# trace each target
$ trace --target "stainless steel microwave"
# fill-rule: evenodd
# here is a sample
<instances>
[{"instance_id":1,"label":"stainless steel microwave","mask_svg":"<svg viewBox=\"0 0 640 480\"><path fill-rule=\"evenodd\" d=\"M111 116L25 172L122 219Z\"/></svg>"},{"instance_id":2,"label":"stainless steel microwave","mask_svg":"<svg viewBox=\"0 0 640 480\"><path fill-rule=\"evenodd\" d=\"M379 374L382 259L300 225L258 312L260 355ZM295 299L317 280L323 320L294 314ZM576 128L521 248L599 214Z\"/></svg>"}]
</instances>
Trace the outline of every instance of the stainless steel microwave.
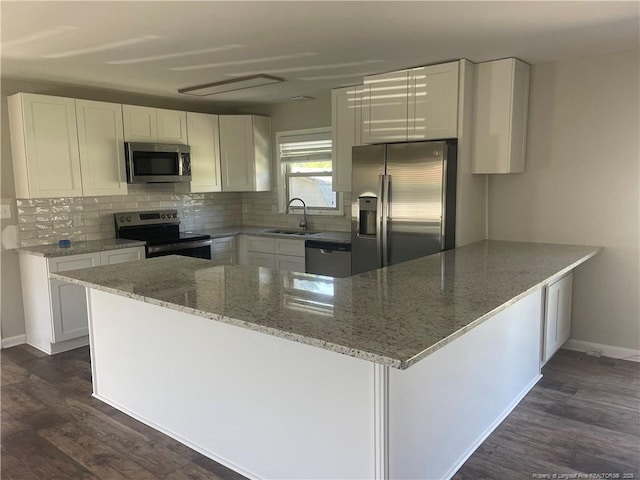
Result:
<instances>
[{"instance_id":1,"label":"stainless steel microwave","mask_svg":"<svg viewBox=\"0 0 640 480\"><path fill-rule=\"evenodd\" d=\"M126 166L128 183L171 183L191 181L190 146L180 144L162 144L131 142L125 142Z\"/></svg>"}]
</instances>

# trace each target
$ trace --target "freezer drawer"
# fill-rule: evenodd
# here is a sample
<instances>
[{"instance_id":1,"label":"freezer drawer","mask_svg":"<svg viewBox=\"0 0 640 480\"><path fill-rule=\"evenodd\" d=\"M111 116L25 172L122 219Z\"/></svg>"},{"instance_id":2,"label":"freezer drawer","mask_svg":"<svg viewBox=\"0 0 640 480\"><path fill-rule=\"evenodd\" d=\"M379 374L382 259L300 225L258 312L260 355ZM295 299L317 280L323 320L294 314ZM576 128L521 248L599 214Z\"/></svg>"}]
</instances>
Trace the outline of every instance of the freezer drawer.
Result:
<instances>
[{"instance_id":1,"label":"freezer drawer","mask_svg":"<svg viewBox=\"0 0 640 480\"><path fill-rule=\"evenodd\" d=\"M351 245L347 244L313 241L306 241L305 250L305 269L306 273L311 273L341 278L351 276Z\"/></svg>"}]
</instances>

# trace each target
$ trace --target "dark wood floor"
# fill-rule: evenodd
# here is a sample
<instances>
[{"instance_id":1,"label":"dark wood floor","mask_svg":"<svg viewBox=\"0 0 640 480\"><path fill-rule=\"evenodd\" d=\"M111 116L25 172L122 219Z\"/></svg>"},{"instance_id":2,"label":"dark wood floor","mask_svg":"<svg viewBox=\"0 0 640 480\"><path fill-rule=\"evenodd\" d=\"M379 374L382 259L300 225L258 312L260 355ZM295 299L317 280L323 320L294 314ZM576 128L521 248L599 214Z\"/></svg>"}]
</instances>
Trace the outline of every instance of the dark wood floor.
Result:
<instances>
[{"instance_id":1,"label":"dark wood floor","mask_svg":"<svg viewBox=\"0 0 640 480\"><path fill-rule=\"evenodd\" d=\"M89 351L85 348L49 357L26 345L1 351L1 475L2 480L123 479L165 479L169 480L242 479L239 475L91 397ZM632 474L634 479L640 477L640 364L587 357L573 352L560 351L543 370L544 377L514 411L474 454L455 476L456 480L536 478L535 474L606 473Z\"/></svg>"}]
</instances>

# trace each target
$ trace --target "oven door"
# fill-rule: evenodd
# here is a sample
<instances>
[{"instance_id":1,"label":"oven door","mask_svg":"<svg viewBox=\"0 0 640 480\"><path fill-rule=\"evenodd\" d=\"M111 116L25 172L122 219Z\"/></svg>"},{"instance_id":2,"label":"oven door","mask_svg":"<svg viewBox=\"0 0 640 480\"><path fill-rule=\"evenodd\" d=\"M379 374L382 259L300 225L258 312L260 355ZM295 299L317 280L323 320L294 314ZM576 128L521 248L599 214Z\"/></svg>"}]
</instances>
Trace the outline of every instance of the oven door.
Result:
<instances>
[{"instance_id":1,"label":"oven door","mask_svg":"<svg viewBox=\"0 0 640 480\"><path fill-rule=\"evenodd\" d=\"M212 240L198 240L198 241L149 246L146 247L146 257L150 258L169 255L179 255L207 259L211 259L211 248Z\"/></svg>"}]
</instances>

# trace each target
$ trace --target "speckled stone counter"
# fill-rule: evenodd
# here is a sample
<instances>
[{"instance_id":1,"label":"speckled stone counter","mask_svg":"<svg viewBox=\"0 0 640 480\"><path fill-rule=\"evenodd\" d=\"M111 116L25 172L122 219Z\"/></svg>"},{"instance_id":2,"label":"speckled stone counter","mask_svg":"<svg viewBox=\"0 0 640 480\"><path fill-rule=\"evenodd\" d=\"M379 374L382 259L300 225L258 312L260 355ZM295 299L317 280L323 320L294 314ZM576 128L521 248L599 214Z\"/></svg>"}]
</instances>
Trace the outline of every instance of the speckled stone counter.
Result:
<instances>
[{"instance_id":1,"label":"speckled stone counter","mask_svg":"<svg viewBox=\"0 0 640 480\"><path fill-rule=\"evenodd\" d=\"M60 248L57 244L23 247L16 249L16 251L47 257L56 257L92 253L103 251L141 246L146 246L144 241L131 240L115 238L107 239L73 242L69 248Z\"/></svg>"},{"instance_id":2,"label":"speckled stone counter","mask_svg":"<svg viewBox=\"0 0 640 480\"><path fill-rule=\"evenodd\" d=\"M554 281L599 252L598 247L495 241L482 241L461 248L343 279L241 266L211 267L207 260L170 256L127 264L64 272L52 276L77 284L250 329L401 369L405 369L545 284Z\"/></svg>"},{"instance_id":3,"label":"speckled stone counter","mask_svg":"<svg viewBox=\"0 0 640 480\"><path fill-rule=\"evenodd\" d=\"M217 238L242 234L261 236L266 236L304 240L314 240L331 242L336 243L351 243L351 232L326 231L307 233L303 235L299 235L279 234L268 231L280 228L286 230L288 228L280 227L239 226L232 226L230 227L223 227L211 229L196 229L190 230L190 232L210 235L213 238ZM295 228L290 230L296 230Z\"/></svg>"}]
</instances>

